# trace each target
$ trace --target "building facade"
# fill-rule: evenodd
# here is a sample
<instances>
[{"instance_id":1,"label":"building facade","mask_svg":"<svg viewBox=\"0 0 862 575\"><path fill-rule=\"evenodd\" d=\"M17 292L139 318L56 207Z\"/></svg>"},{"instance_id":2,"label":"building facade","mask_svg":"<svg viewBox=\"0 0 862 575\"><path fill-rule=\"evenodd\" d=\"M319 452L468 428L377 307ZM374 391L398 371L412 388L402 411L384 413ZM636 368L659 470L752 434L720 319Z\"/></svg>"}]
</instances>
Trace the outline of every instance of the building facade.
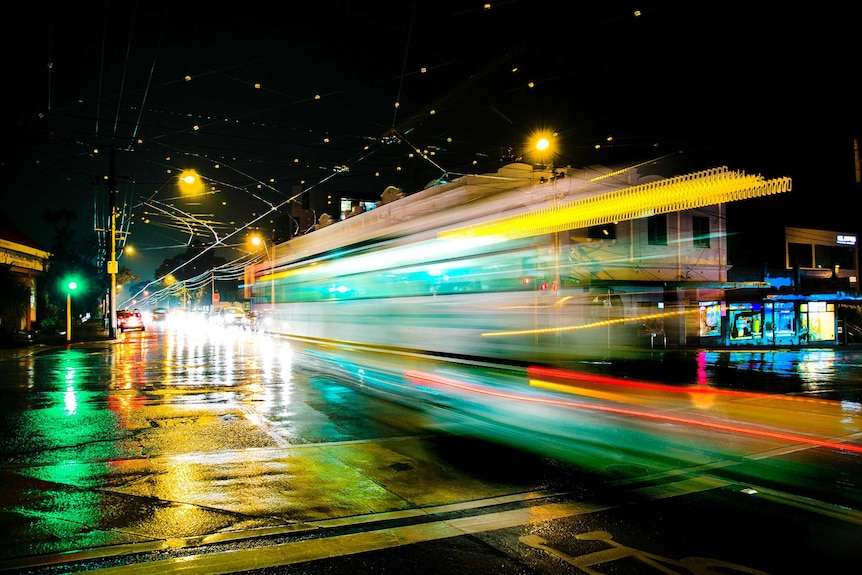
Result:
<instances>
[{"instance_id":1,"label":"building facade","mask_svg":"<svg viewBox=\"0 0 862 575\"><path fill-rule=\"evenodd\" d=\"M50 254L0 214L0 265L7 266L12 274L24 285L29 289L30 295L26 309L19 322L18 329L31 330L36 320L36 293L38 278L46 271Z\"/></svg>"},{"instance_id":2,"label":"building facade","mask_svg":"<svg viewBox=\"0 0 862 575\"><path fill-rule=\"evenodd\" d=\"M862 310L862 301L858 289L858 259L857 234L844 232L787 227L785 233L784 268L765 270L762 286L757 289L725 291L722 298L705 299L698 302L697 338L700 343L725 345L735 347L828 346L847 344L855 341Z\"/></svg>"}]
</instances>

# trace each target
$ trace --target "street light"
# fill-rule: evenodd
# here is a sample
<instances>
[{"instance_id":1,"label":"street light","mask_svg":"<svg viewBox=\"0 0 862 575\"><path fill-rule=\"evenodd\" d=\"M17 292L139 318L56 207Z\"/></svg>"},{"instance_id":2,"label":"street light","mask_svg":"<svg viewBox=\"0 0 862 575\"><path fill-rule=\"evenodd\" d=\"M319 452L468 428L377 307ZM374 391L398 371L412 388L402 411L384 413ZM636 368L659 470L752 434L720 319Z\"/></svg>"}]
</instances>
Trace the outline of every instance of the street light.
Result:
<instances>
[{"instance_id":1,"label":"street light","mask_svg":"<svg viewBox=\"0 0 862 575\"><path fill-rule=\"evenodd\" d=\"M274 281L274 245L273 248L273 252L271 255L267 247L265 239L258 235L252 235L250 239L252 245L256 246L263 244L266 255L270 263L270 284L271 288L270 301L270 308L274 309L275 292Z\"/></svg>"},{"instance_id":2,"label":"street light","mask_svg":"<svg viewBox=\"0 0 862 575\"><path fill-rule=\"evenodd\" d=\"M167 274L163 279L166 287L165 291L165 295L167 303L167 307L171 308L171 296L176 294L174 287L177 281L176 277L172 274Z\"/></svg>"},{"instance_id":3,"label":"street light","mask_svg":"<svg viewBox=\"0 0 862 575\"><path fill-rule=\"evenodd\" d=\"M71 332L72 328L71 315L71 292L77 289L78 286L76 281L73 280L68 282L67 287L68 288L67 295L67 302L66 309L67 313L66 330L66 338L67 342L71 340Z\"/></svg>"},{"instance_id":4,"label":"street light","mask_svg":"<svg viewBox=\"0 0 862 575\"><path fill-rule=\"evenodd\" d=\"M548 130L541 130L533 133L529 136L527 147L527 154L534 162L543 166L553 166L554 162L554 158L557 153L557 136L556 132Z\"/></svg>"},{"instance_id":5,"label":"street light","mask_svg":"<svg viewBox=\"0 0 862 575\"><path fill-rule=\"evenodd\" d=\"M178 176L178 185L181 192L186 195L199 195L203 194L204 188L204 182L201 176L193 169L186 169Z\"/></svg>"}]
</instances>

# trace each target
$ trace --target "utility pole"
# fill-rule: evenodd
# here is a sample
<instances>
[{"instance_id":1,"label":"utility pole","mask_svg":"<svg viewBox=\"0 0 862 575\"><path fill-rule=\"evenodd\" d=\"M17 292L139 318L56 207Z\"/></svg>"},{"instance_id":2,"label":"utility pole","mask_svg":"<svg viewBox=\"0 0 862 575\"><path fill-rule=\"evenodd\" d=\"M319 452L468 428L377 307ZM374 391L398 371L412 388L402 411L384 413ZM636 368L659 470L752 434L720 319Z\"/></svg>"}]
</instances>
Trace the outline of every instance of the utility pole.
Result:
<instances>
[{"instance_id":1,"label":"utility pole","mask_svg":"<svg viewBox=\"0 0 862 575\"><path fill-rule=\"evenodd\" d=\"M118 272L118 263L116 257L116 188L115 147L113 141L110 149L109 186L109 207L110 229L109 233L110 251L110 258L107 263L107 272L110 277L110 289L109 296L110 308L109 339L116 339L116 276Z\"/></svg>"},{"instance_id":2,"label":"utility pole","mask_svg":"<svg viewBox=\"0 0 862 575\"><path fill-rule=\"evenodd\" d=\"M216 305L219 301L219 295L216 291L215 282L215 267L211 271L212 277L211 290L212 294L211 299L211 313L214 313L216 310Z\"/></svg>"}]
</instances>

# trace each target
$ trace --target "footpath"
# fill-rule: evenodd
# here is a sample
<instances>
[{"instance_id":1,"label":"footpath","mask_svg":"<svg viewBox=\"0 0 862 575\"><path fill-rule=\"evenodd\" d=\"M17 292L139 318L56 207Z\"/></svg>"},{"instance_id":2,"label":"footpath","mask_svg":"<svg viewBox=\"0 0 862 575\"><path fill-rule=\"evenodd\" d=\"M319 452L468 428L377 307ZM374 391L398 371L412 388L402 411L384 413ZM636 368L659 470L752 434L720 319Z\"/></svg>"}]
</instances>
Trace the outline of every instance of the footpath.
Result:
<instances>
[{"instance_id":1,"label":"footpath","mask_svg":"<svg viewBox=\"0 0 862 575\"><path fill-rule=\"evenodd\" d=\"M13 339L0 341L0 359L6 359L31 354L45 348L68 345L75 345L87 342L109 342L113 341L109 336L109 331L100 320L73 326L71 333L71 337L67 339L66 333L45 334L36 332L21 334Z\"/></svg>"}]
</instances>

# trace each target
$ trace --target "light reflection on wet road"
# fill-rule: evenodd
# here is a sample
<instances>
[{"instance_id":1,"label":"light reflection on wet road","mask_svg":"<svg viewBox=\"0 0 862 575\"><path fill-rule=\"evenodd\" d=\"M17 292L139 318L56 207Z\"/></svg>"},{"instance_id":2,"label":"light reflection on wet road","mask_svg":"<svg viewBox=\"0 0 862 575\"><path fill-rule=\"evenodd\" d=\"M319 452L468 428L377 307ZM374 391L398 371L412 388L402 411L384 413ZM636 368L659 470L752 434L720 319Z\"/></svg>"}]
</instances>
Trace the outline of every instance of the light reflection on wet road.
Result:
<instances>
[{"instance_id":1,"label":"light reflection on wet road","mask_svg":"<svg viewBox=\"0 0 862 575\"><path fill-rule=\"evenodd\" d=\"M121 341L65 346L0 360L3 486L0 515L10 534L0 548L0 559L116 545L184 548L214 534L300 529L314 522L398 512L538 492L573 475L572 467L543 468L526 452L518 472L492 455L468 464L456 450L441 460L449 440L427 435L436 429L481 436L474 421L535 420L534 430L543 431L534 406L540 401L550 404L556 427L570 430L581 442L542 445L538 455L577 450L578 472L599 472L621 484L693 466L709 469L736 467L728 476L795 488L808 497L843 482L832 502L861 508L856 481L846 470L859 466L852 451L860 445L860 352L856 350L703 351L692 355L583 364L561 373L446 365L417 358L400 359L336 348L323 350L254 333L187 324L184 330L166 327L121 335ZM430 398L434 409L409 410L356 391L356 384L368 391L410 389L408 404ZM826 454L842 450L846 452L830 462L837 475L823 474L819 466ZM519 394L510 407L496 411L502 389ZM494 423L492 433L507 433ZM454 416L464 408L470 418Z\"/></svg>"}]
</instances>

